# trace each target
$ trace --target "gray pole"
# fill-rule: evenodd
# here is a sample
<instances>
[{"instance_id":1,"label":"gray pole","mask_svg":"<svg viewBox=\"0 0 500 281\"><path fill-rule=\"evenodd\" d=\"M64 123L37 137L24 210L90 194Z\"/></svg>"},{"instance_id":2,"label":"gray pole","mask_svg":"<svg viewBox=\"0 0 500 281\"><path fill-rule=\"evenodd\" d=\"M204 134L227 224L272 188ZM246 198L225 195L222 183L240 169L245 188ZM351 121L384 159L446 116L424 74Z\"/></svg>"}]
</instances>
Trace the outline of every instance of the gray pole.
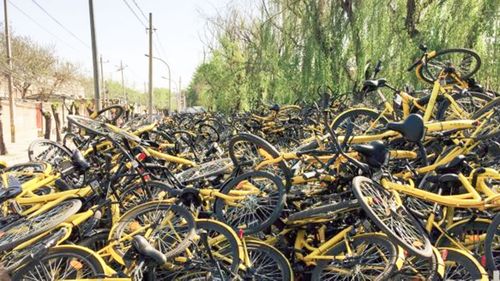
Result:
<instances>
[{"instance_id":1,"label":"gray pole","mask_svg":"<svg viewBox=\"0 0 500 281\"><path fill-rule=\"evenodd\" d=\"M149 90L148 88L149 93L148 112L151 117L153 113L153 45L152 36L153 32L152 17L152 13L149 13Z\"/></svg>"},{"instance_id":2,"label":"gray pole","mask_svg":"<svg viewBox=\"0 0 500 281\"><path fill-rule=\"evenodd\" d=\"M170 112L171 110L171 95L172 91L171 84L171 72L169 64L164 60L158 57L153 57L153 59L159 60L161 62L167 67L169 80L169 91L168 104L168 108ZM148 57L150 56L146 54L147 58Z\"/></svg>"},{"instance_id":3,"label":"gray pole","mask_svg":"<svg viewBox=\"0 0 500 281\"><path fill-rule=\"evenodd\" d=\"M121 79L121 80L123 95L125 98L126 103L128 103L128 94L126 92L124 82L124 74L123 72L124 68L121 60L120 62Z\"/></svg>"},{"instance_id":4,"label":"gray pole","mask_svg":"<svg viewBox=\"0 0 500 281\"><path fill-rule=\"evenodd\" d=\"M99 73L98 58L95 29L94 16L93 4L93 0L89 0L89 10L90 20L91 38L92 48L93 70L94 91L95 107L95 111L99 111L101 109L100 100Z\"/></svg>"},{"instance_id":5,"label":"gray pole","mask_svg":"<svg viewBox=\"0 0 500 281\"><path fill-rule=\"evenodd\" d=\"M100 55L100 74L101 82L100 86L101 90L101 95L103 99L103 107L106 107L106 99L105 86L104 82L103 67L103 62L102 55Z\"/></svg>"},{"instance_id":6,"label":"gray pole","mask_svg":"<svg viewBox=\"0 0 500 281\"><path fill-rule=\"evenodd\" d=\"M10 128L11 136L11 143L15 143L15 132L14 109L14 102L13 89L12 70L12 66L11 49L8 17L7 4L7 0L4 0L4 18L5 30L6 52L6 56L8 67L8 75L7 73L8 81L9 107Z\"/></svg>"}]
</instances>

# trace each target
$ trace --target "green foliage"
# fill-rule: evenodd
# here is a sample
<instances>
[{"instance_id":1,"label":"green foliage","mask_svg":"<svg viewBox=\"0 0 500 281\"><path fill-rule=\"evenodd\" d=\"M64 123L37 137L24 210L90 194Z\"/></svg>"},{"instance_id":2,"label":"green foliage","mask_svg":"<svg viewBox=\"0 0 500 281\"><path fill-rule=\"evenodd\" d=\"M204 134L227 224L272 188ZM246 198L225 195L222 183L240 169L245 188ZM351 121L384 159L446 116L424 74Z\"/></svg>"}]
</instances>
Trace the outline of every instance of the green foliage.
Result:
<instances>
[{"instance_id":1,"label":"green foliage","mask_svg":"<svg viewBox=\"0 0 500 281\"><path fill-rule=\"evenodd\" d=\"M328 85L338 93L349 92L363 80L364 68L368 62L374 63L380 58L383 62L382 75L393 85L400 87L409 84L419 88L428 86L418 81L414 73L409 73L405 70L420 53L417 46L423 42L432 50L459 47L471 48L479 52L483 63L476 79L489 89L498 90L499 86L500 62L497 58L500 51L498 39L500 0L469 0L459 1L425 0L342 1L326 0L263 0L255 16L247 17L238 10L229 11L226 15L211 21L212 40L217 44L208 46L211 50L209 59L198 67L188 89L188 105L202 105L213 110L230 111L235 109L244 110L264 102L291 103L299 99L309 100L314 98L317 87Z\"/></svg>"}]
</instances>

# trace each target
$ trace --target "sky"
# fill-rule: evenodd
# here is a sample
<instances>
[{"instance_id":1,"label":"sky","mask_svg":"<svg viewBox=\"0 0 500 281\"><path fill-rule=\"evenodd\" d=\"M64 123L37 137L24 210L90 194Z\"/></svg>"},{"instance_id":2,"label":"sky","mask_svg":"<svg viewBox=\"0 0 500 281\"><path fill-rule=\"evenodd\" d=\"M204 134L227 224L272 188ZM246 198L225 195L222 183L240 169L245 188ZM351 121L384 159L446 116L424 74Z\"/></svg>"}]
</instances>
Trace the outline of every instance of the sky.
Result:
<instances>
[{"instance_id":1,"label":"sky","mask_svg":"<svg viewBox=\"0 0 500 281\"><path fill-rule=\"evenodd\" d=\"M197 66L203 61L205 45L206 18L212 17L225 10L229 6L234 4L235 0L94 0L94 10L98 53L103 57L104 78L120 81L119 62L123 60L125 85L143 92L148 75L148 59L145 55L148 51L148 35L146 31L147 20L145 19L151 11L155 30L153 37L154 45L153 53L167 62L171 69L172 91L178 90L180 77L182 89L186 88ZM80 65L83 73L92 76L92 59L88 0L8 0L9 21L12 34L28 36L33 40L43 45L53 46L58 56ZM153 74L154 87L168 87L168 74L167 67L159 61L155 61ZM2 23L4 8L1 4ZM137 18L131 10L137 13Z\"/></svg>"}]
</instances>

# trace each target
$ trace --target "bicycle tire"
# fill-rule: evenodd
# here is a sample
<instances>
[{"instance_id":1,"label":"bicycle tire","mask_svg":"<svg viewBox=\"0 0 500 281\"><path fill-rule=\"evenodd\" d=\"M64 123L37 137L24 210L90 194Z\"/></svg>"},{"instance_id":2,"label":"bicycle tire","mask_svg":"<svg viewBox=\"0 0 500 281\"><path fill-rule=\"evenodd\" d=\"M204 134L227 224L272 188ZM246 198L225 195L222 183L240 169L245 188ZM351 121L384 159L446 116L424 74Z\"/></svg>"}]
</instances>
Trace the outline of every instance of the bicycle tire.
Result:
<instances>
[{"instance_id":1,"label":"bicycle tire","mask_svg":"<svg viewBox=\"0 0 500 281\"><path fill-rule=\"evenodd\" d=\"M319 217L324 217L328 218L336 215L341 212L346 212L350 210L359 208L359 204L357 200L350 201L346 201L331 203L318 207L314 207L289 215L287 223L293 223L294 221L310 219L315 219Z\"/></svg>"},{"instance_id":2,"label":"bicycle tire","mask_svg":"<svg viewBox=\"0 0 500 281\"><path fill-rule=\"evenodd\" d=\"M259 232L271 226L279 217L284 207L286 190L281 180L277 177L267 172L257 171L243 174L235 178L225 185L220 192L224 194L229 194L231 190L240 188L237 186L244 181L252 181L252 184L257 183L257 180L265 179L264 184L270 183L274 186L272 190L269 190L269 185L258 185L260 192L264 192L263 196L258 198L253 195L248 195L243 204L243 210L247 210L247 213L243 214L238 206L234 206L226 205L224 200L219 197L215 200L214 209L216 217L223 222L226 223L238 231L241 229L247 235ZM261 202L266 203L265 208L257 204L257 199ZM263 212L271 207L273 211L264 213ZM249 224L245 219L252 219Z\"/></svg>"},{"instance_id":3,"label":"bicycle tire","mask_svg":"<svg viewBox=\"0 0 500 281\"><path fill-rule=\"evenodd\" d=\"M491 125L493 126L492 130L484 132L475 138L477 140L494 140L498 141L500 134L500 116L498 110L500 107L500 97L496 97L496 98L492 100L482 108L472 115L472 119L477 119L486 113L492 110L495 110L493 118L493 122L496 123ZM488 121L491 122L491 119Z\"/></svg>"},{"instance_id":4,"label":"bicycle tire","mask_svg":"<svg viewBox=\"0 0 500 281\"><path fill-rule=\"evenodd\" d=\"M361 206L372 222L397 244L413 254L426 258L432 257L432 247L426 232L417 219L402 205L397 204L397 195L393 192L389 191L377 183L370 179L362 176L356 176L352 182L352 189ZM388 224L385 219L390 219Z\"/></svg>"},{"instance_id":5,"label":"bicycle tire","mask_svg":"<svg viewBox=\"0 0 500 281\"><path fill-rule=\"evenodd\" d=\"M233 167L233 164L230 158L223 158L203 163L195 167L188 169L176 174L175 176L179 182L184 183L188 183L196 181L205 178L225 173Z\"/></svg>"},{"instance_id":6,"label":"bicycle tire","mask_svg":"<svg viewBox=\"0 0 500 281\"><path fill-rule=\"evenodd\" d=\"M217 248L219 254L214 256L219 256L224 263L221 268L226 270L228 275L236 275L243 257L243 247L237 235L230 227L223 223L212 219L196 219L196 228L198 233L201 230L206 231L208 237L217 237L216 239L217 244L212 244L211 247ZM204 262L198 262L199 267L194 266L194 267L188 265L184 267L184 270L174 272L160 269L157 269L156 276L161 280L176 280L180 281L185 280L191 280L197 278L206 277L207 273L218 274L215 266L209 267L203 267ZM193 253L198 253L202 255L208 253L200 253L201 250L192 250ZM198 256L193 259L202 258L207 258L207 256L202 257ZM230 276L224 276L226 280L233 280L226 278ZM203 244L195 247L202 248ZM230 264L228 267L227 264L230 259ZM210 244L210 240L206 242ZM198 243L202 243L200 240Z\"/></svg>"},{"instance_id":7,"label":"bicycle tire","mask_svg":"<svg viewBox=\"0 0 500 281\"><path fill-rule=\"evenodd\" d=\"M177 229L175 229L177 236L179 232L184 235L175 237L177 240L182 239L181 241L174 241L173 246L167 252L163 251L166 249L160 247L167 247L167 242L170 243L171 241L161 241L163 242L162 246L155 244L154 246L164 254L168 258L176 256L180 254L191 245L193 237L195 236L195 221L192 214L184 207L161 201L154 201L152 202L145 203L131 209L123 215L110 231L109 236L109 240L116 240L121 242L110 248L119 263L124 265L123 257L127 249L123 249L130 247L130 241L126 241L121 239L122 234L128 235L124 233L129 228L137 228L139 216L147 214L149 212L168 211L173 211L175 216L178 217L177 221L184 224ZM157 236L157 241L162 239ZM160 216L159 212L156 216Z\"/></svg>"},{"instance_id":8,"label":"bicycle tire","mask_svg":"<svg viewBox=\"0 0 500 281\"><path fill-rule=\"evenodd\" d=\"M458 104L460 100L466 100L472 98L474 99L473 103L478 100L482 102L486 102L478 107L472 112L467 111L469 116L473 116L476 111L484 107L488 103L492 100L490 96L486 94L478 92L468 91L470 92L462 93L462 92L452 95L452 97ZM445 98L440 104L436 115L436 119L442 121L447 120L451 120L446 117L446 112L451 104L449 100ZM462 117L458 119L463 119ZM465 110L467 109L461 108Z\"/></svg>"},{"instance_id":9,"label":"bicycle tire","mask_svg":"<svg viewBox=\"0 0 500 281\"><path fill-rule=\"evenodd\" d=\"M485 244L481 242L479 238L487 233L488 229L492 222L490 219L484 218L477 218L473 220L469 218L457 222L452 225L445 230L447 234L451 236L454 240L467 245L467 249L478 259L480 260L483 255L485 250L484 247ZM438 238L434 244L437 247L455 247L453 242L442 233ZM477 243L472 244L471 240ZM467 244L466 241L470 241Z\"/></svg>"},{"instance_id":10,"label":"bicycle tire","mask_svg":"<svg viewBox=\"0 0 500 281\"><path fill-rule=\"evenodd\" d=\"M98 120L103 122L108 123L114 124L123 114L125 111L123 107L119 105L111 105L98 111L92 119ZM110 119L106 118L108 117L103 116L103 113L105 113L108 111L112 110L113 109L117 109L118 113L119 112L114 118Z\"/></svg>"},{"instance_id":11,"label":"bicycle tire","mask_svg":"<svg viewBox=\"0 0 500 281\"><path fill-rule=\"evenodd\" d=\"M79 211L82 205L81 201L77 199L71 199L62 202L45 212L35 216L22 219L14 222L5 226L0 229L0 251L3 251L11 249L22 243L43 233L53 228L63 222L68 218ZM46 221L45 225L41 224ZM28 225L29 222L34 223ZM8 237L10 241L7 240Z\"/></svg>"},{"instance_id":12,"label":"bicycle tire","mask_svg":"<svg viewBox=\"0 0 500 281\"><path fill-rule=\"evenodd\" d=\"M386 117L382 116L379 112L369 109L365 108L355 108L357 109L352 109L345 111L341 113L332 121L331 126L332 130L336 132L339 135L346 135L338 130L343 123L350 118L357 118L361 116L367 117L369 122L379 119L380 125L385 125L390 121ZM367 132L364 131L360 132L353 131L352 135L363 135Z\"/></svg>"},{"instance_id":13,"label":"bicycle tire","mask_svg":"<svg viewBox=\"0 0 500 281\"><path fill-rule=\"evenodd\" d=\"M334 260L328 261L322 260L318 261L316 266L312 271L311 280L318 281L323 280L327 280L327 274L335 274L335 272L328 272L327 268L333 264L333 267L339 267L343 270L349 271L349 280L387 280L395 267L398 256L398 251L396 246L389 240L387 236L379 233L366 233L351 237L346 241L341 241L325 252L325 255L332 256L340 255L346 251L346 243L350 244L350 254L354 254L348 258L354 260L354 257L361 259L356 262L352 261L346 261ZM378 266L384 269L373 279L375 265L372 267L366 263L377 261ZM367 272L370 278L366 279L357 275ZM365 244L377 246L374 252ZM358 247L363 248L359 254L355 256ZM388 252L382 257L375 256L378 254L382 255L383 251ZM378 263L384 262L381 266ZM335 281L340 279L331 279ZM373 255L368 255L370 253Z\"/></svg>"},{"instance_id":14,"label":"bicycle tire","mask_svg":"<svg viewBox=\"0 0 500 281\"><path fill-rule=\"evenodd\" d=\"M444 266L444 262L441 257L440 253L437 248L433 247L433 253L431 258L424 258L417 256L405 256L404 264L399 270L395 270L391 276L389 280L394 281L419 280L434 281L444 280L441 278L445 271Z\"/></svg>"},{"instance_id":15,"label":"bicycle tire","mask_svg":"<svg viewBox=\"0 0 500 281\"><path fill-rule=\"evenodd\" d=\"M258 153L257 149L263 149L267 154L274 158L280 157L280 152L272 145L267 141L253 134L249 133L241 133L233 138L229 141L228 147L229 155L235 166L243 169L244 171L246 166L252 168L258 164L253 161L250 163L242 163L242 159L239 158L236 151L236 147L238 143L242 143L246 142L252 145L251 147L255 148L257 150L251 151ZM283 178L286 182L286 186L287 190L291 187L291 173L290 169L285 161L281 161L277 163L277 170L270 166L265 167L265 170L270 170L270 172L275 174ZM249 152L253 149L248 149Z\"/></svg>"},{"instance_id":16,"label":"bicycle tire","mask_svg":"<svg viewBox=\"0 0 500 281\"><path fill-rule=\"evenodd\" d=\"M500 270L500 214L497 214L493 219L491 225L489 226L485 240L485 254L486 264L488 271L492 273L496 271Z\"/></svg>"},{"instance_id":17,"label":"bicycle tire","mask_svg":"<svg viewBox=\"0 0 500 281\"><path fill-rule=\"evenodd\" d=\"M438 57L451 53L465 53L472 56L477 62L472 70L465 74L460 74L460 78L464 80L468 79L478 71L481 65L481 60L479 55L475 52L473 50L461 48L451 48L453 49L448 49L437 51L434 56L427 59L427 63L432 62L432 60ZM429 77L424 69L423 64L419 64L416 68L417 76L427 83L433 83L438 77Z\"/></svg>"},{"instance_id":18,"label":"bicycle tire","mask_svg":"<svg viewBox=\"0 0 500 281\"><path fill-rule=\"evenodd\" d=\"M51 164L54 168L58 169L62 161L71 159L72 154L67 148L60 144L54 141L43 139L34 141L29 145L28 152L28 157L30 161L43 161ZM36 151L39 149L43 149L43 151Z\"/></svg>"},{"instance_id":19,"label":"bicycle tire","mask_svg":"<svg viewBox=\"0 0 500 281\"><path fill-rule=\"evenodd\" d=\"M453 248L439 248L442 256L445 263L445 274L443 280L478 280L485 281L489 280L487 273L485 270L474 257L466 252Z\"/></svg>"},{"instance_id":20,"label":"bicycle tire","mask_svg":"<svg viewBox=\"0 0 500 281\"><path fill-rule=\"evenodd\" d=\"M12 276L12 280L20 281L25 280L32 280L45 281L58 280L58 276L38 276L33 274L49 273L54 274L61 272L58 270L39 270L44 263L50 263L51 260L55 260L67 258L67 262L60 262L55 264L70 266L74 270L78 270L76 265L81 266L81 268L89 269L89 272L85 274L78 274L79 279L83 278L87 279L100 278L104 278L105 274L103 266L98 258L91 251L71 246L57 246L50 249L49 250L48 254L41 258L41 260L29 266L20 269ZM77 276L70 275L64 278L73 279L77 279ZM24 278L30 273L34 277L29 279ZM54 265L53 261L50 265Z\"/></svg>"},{"instance_id":21,"label":"bicycle tire","mask_svg":"<svg viewBox=\"0 0 500 281\"><path fill-rule=\"evenodd\" d=\"M289 281L294 279L292 267L286 257L278 250L272 246L261 241L253 240L245 240L248 255L252 268L250 273L252 278L257 278L257 280L264 280ZM266 269L261 268L255 265L263 265Z\"/></svg>"},{"instance_id":22,"label":"bicycle tire","mask_svg":"<svg viewBox=\"0 0 500 281\"><path fill-rule=\"evenodd\" d=\"M120 199L121 205L124 210L129 210L141 204L149 202L155 200L160 200L164 199L171 193L172 189L170 186L163 182L155 180L149 180L151 181L133 183L129 186L124 188L125 189L120 195ZM159 196L163 191L164 193L163 197L160 198Z\"/></svg>"}]
</instances>

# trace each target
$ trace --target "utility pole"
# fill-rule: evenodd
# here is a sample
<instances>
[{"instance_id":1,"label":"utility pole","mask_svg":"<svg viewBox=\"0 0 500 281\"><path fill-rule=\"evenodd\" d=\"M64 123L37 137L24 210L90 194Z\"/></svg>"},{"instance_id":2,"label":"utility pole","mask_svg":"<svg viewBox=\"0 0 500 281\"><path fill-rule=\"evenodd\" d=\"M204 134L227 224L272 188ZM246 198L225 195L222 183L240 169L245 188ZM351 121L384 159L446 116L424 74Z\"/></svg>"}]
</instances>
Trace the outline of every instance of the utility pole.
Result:
<instances>
[{"instance_id":1,"label":"utility pole","mask_svg":"<svg viewBox=\"0 0 500 281\"><path fill-rule=\"evenodd\" d=\"M127 104L128 102L128 93L127 95L124 83L124 74L123 70L128 66L126 65L124 66L121 59L120 64L120 69L119 67L118 71L121 71L121 75L122 93L124 98L125 96L125 100Z\"/></svg>"},{"instance_id":2,"label":"utility pole","mask_svg":"<svg viewBox=\"0 0 500 281\"><path fill-rule=\"evenodd\" d=\"M179 78L179 92L178 94L179 98L178 105L179 109L178 109L179 111L183 110L183 105L182 94L181 79L181 75Z\"/></svg>"},{"instance_id":3,"label":"utility pole","mask_svg":"<svg viewBox=\"0 0 500 281\"><path fill-rule=\"evenodd\" d=\"M100 83L101 91L101 95L103 99L103 107L106 107L106 99L105 86L104 82L103 65L103 59L101 54L100 57L100 71L101 85Z\"/></svg>"},{"instance_id":4,"label":"utility pole","mask_svg":"<svg viewBox=\"0 0 500 281\"><path fill-rule=\"evenodd\" d=\"M149 30L148 28L149 34L149 87L148 91L149 91L148 112L151 117L153 113L153 60L153 36L152 13L149 13Z\"/></svg>"},{"instance_id":5,"label":"utility pole","mask_svg":"<svg viewBox=\"0 0 500 281\"><path fill-rule=\"evenodd\" d=\"M15 143L15 132L14 109L14 101L13 90L12 69L11 46L10 42L9 23L8 19L7 0L4 0L4 20L5 30L6 52L6 56L8 67L8 75L7 73L8 81L9 107L10 128L11 136L11 143Z\"/></svg>"},{"instance_id":6,"label":"utility pole","mask_svg":"<svg viewBox=\"0 0 500 281\"><path fill-rule=\"evenodd\" d=\"M93 4L93 0L89 0L89 12L90 18L91 40L92 48L93 70L94 91L95 107L94 111L98 111L101 109L100 98L99 75L98 58L96 38L95 30L94 15Z\"/></svg>"}]
</instances>

